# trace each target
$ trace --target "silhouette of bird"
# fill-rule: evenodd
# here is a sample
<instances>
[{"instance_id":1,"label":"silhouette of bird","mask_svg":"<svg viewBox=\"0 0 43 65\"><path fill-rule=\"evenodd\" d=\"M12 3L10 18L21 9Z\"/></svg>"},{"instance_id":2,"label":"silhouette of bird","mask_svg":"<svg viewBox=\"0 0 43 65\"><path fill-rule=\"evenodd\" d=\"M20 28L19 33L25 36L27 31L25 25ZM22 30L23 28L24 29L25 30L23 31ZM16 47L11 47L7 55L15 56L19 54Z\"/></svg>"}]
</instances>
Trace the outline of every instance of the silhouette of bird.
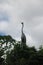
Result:
<instances>
[{"instance_id":1,"label":"silhouette of bird","mask_svg":"<svg viewBox=\"0 0 43 65\"><path fill-rule=\"evenodd\" d=\"M21 43L22 45L26 45L26 37L23 31L24 23L22 21L21 25L22 23L22 28L21 33L22 31L21 38Z\"/></svg>"}]
</instances>

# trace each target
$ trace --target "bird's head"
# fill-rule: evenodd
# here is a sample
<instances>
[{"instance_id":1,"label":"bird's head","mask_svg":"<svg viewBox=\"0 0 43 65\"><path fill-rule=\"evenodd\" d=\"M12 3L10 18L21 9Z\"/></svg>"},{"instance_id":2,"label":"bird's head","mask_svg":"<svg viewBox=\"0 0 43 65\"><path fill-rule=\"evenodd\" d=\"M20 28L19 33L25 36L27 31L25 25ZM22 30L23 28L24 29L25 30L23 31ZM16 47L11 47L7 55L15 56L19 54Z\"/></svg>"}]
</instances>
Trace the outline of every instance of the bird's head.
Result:
<instances>
[{"instance_id":1,"label":"bird's head","mask_svg":"<svg viewBox=\"0 0 43 65\"><path fill-rule=\"evenodd\" d=\"M23 22L20 23L23 24Z\"/></svg>"},{"instance_id":2,"label":"bird's head","mask_svg":"<svg viewBox=\"0 0 43 65\"><path fill-rule=\"evenodd\" d=\"M22 21L21 23L24 28L24 23Z\"/></svg>"}]
</instances>

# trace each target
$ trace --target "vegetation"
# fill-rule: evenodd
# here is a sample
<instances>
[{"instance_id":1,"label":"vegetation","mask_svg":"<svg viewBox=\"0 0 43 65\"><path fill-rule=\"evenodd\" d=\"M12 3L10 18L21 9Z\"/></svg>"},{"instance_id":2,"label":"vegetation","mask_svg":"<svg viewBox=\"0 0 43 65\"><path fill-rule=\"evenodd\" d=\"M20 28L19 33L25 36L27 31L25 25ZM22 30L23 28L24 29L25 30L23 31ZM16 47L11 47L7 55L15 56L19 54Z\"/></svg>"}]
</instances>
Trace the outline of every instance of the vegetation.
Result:
<instances>
[{"instance_id":1,"label":"vegetation","mask_svg":"<svg viewBox=\"0 0 43 65\"><path fill-rule=\"evenodd\" d=\"M43 65L43 48L41 46L39 50L35 49L35 47L21 46L21 43L16 41L17 40L14 40L11 36L7 35L9 36L0 36L0 65Z\"/></svg>"}]
</instances>

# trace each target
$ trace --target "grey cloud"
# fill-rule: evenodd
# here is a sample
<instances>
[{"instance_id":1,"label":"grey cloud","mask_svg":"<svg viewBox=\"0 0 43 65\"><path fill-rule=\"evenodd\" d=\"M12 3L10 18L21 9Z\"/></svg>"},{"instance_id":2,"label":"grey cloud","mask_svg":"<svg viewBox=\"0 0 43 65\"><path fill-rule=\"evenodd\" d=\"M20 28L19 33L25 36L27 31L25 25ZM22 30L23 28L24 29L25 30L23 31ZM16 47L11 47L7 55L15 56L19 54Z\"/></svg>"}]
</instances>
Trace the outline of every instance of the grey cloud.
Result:
<instances>
[{"instance_id":1,"label":"grey cloud","mask_svg":"<svg viewBox=\"0 0 43 65\"><path fill-rule=\"evenodd\" d=\"M1 10L0 15L0 22L3 21L9 21L10 18L6 12L2 12Z\"/></svg>"},{"instance_id":2,"label":"grey cloud","mask_svg":"<svg viewBox=\"0 0 43 65\"><path fill-rule=\"evenodd\" d=\"M3 10L6 11L8 13L8 15L10 15L10 20L9 20L10 22L8 24L7 30L5 32L8 34L10 34L12 37L17 37L17 38L20 38L21 35L21 23L23 21L24 22L24 33L26 33L27 38L29 38L29 40L30 40L29 43L35 45L37 47L37 45L41 45L43 41L43 3L42 0L9 0L9 1L7 0L6 1L4 0L4 2L7 2L4 4ZM7 8L4 8L5 6L6 5ZM29 38L29 35L30 35L30 38ZM5 4L7 3L8 5ZM33 41L35 41L34 43ZM32 41L32 40L34 40ZM8 2L7 1L8 1ZM8 3L9 3L9 4ZM3 4L2 4L3 5ZM31 40L30 40L31 39ZM30 41L31 41L31 42ZM40 43L40 44L39 44Z\"/></svg>"}]
</instances>

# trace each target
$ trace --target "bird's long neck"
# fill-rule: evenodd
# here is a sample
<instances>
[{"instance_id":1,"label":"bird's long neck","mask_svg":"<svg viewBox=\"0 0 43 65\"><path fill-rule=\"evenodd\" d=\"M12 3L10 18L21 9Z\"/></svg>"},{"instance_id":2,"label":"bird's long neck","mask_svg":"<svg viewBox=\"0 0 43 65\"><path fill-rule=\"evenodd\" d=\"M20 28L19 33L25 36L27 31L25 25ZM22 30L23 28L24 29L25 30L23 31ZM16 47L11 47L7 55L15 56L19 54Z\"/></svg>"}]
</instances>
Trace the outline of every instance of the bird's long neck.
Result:
<instances>
[{"instance_id":1,"label":"bird's long neck","mask_svg":"<svg viewBox=\"0 0 43 65\"><path fill-rule=\"evenodd\" d=\"M23 23L22 25L22 34L23 32Z\"/></svg>"}]
</instances>

